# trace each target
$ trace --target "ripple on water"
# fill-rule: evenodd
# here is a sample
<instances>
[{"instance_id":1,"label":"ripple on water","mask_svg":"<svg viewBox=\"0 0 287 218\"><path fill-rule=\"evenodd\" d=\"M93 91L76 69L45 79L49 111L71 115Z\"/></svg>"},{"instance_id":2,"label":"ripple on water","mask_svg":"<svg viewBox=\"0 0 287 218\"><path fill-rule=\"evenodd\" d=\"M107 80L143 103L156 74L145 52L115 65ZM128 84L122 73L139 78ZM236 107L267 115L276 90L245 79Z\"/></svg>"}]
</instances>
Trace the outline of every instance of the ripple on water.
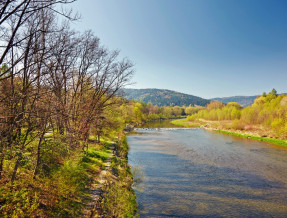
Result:
<instances>
[{"instance_id":1,"label":"ripple on water","mask_svg":"<svg viewBox=\"0 0 287 218\"><path fill-rule=\"evenodd\" d=\"M149 134L129 135L128 140L130 146L129 163L133 166L140 166L145 176L142 186L143 190L136 190L140 211L142 217L220 217L224 216L235 217L244 217L248 216L259 217L286 217L287 213L287 169L287 155L286 150L281 150L264 143L227 136L198 129L184 129L180 130L168 129L154 130L140 130Z\"/></svg>"}]
</instances>

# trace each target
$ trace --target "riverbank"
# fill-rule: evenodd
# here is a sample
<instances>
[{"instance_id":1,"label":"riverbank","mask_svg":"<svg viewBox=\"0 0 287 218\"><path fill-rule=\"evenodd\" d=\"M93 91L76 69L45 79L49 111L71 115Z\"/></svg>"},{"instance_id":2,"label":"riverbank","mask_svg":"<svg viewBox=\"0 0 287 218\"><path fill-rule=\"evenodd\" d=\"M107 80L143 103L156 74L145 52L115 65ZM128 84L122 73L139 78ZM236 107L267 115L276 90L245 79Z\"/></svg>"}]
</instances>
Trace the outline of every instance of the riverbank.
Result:
<instances>
[{"instance_id":1,"label":"riverbank","mask_svg":"<svg viewBox=\"0 0 287 218\"><path fill-rule=\"evenodd\" d=\"M129 148L125 134L121 140L114 144L113 155L109 163L109 167L106 174L104 184L102 187L102 193L99 199L95 204L99 207L93 211L93 217L138 217L137 211L138 207L134 190L132 188L133 181L133 177L130 166L128 164L128 154Z\"/></svg>"},{"instance_id":2,"label":"riverbank","mask_svg":"<svg viewBox=\"0 0 287 218\"><path fill-rule=\"evenodd\" d=\"M262 137L250 134L236 132L224 130L214 130L214 131L225 134L237 136L241 137L255 140L262 141L270 143L281 146L286 147L287 147L287 141L282 139L278 139L266 137Z\"/></svg>"},{"instance_id":3,"label":"riverbank","mask_svg":"<svg viewBox=\"0 0 287 218\"><path fill-rule=\"evenodd\" d=\"M27 173L26 162L21 163L21 167L18 171L18 176L12 185L7 174L0 177L0 216L15 217L31 216L32 217L92 217L129 217L136 216L137 208L136 198L132 186L133 178L127 159L128 146L124 134L121 138L114 143L108 138L102 138L100 143L92 139L88 140L87 149L75 148L68 154L64 153L67 144L63 141L47 137L45 146L50 146L57 149L54 155L57 159L45 160L50 165L44 165L40 173L34 179L32 174ZM81 141L75 140L74 143L82 143ZM6 160L5 167L9 164ZM47 153L49 147L45 148ZM46 157L44 152L42 158Z\"/></svg>"},{"instance_id":4,"label":"riverbank","mask_svg":"<svg viewBox=\"0 0 287 218\"><path fill-rule=\"evenodd\" d=\"M163 118L157 119L153 119L145 121L139 123L135 123L127 124L124 129L125 134L126 133L129 133L133 131L136 128L140 128L146 125L147 124L149 124L161 122L170 120L174 121L181 120L185 120L183 119L187 117L185 116L181 116L179 117ZM157 126L152 127L155 128L157 128ZM178 124L173 124L176 125Z\"/></svg>"},{"instance_id":5,"label":"riverbank","mask_svg":"<svg viewBox=\"0 0 287 218\"><path fill-rule=\"evenodd\" d=\"M169 123L171 123L175 125L187 127L200 127L201 125L200 123L190 122L185 119L179 119L177 120L173 120Z\"/></svg>"},{"instance_id":6,"label":"riverbank","mask_svg":"<svg viewBox=\"0 0 287 218\"><path fill-rule=\"evenodd\" d=\"M199 127L203 128L207 130L213 131L224 134L232 135L245 138L261 141L267 142L276 145L287 147L287 142L285 139L275 138L274 137L271 132L268 131L259 127L253 127L253 129L243 130L227 129L223 127L229 121L209 121L201 119L202 120L193 121L189 121L185 119L182 119L178 120L174 120L170 123L186 127Z\"/></svg>"}]
</instances>

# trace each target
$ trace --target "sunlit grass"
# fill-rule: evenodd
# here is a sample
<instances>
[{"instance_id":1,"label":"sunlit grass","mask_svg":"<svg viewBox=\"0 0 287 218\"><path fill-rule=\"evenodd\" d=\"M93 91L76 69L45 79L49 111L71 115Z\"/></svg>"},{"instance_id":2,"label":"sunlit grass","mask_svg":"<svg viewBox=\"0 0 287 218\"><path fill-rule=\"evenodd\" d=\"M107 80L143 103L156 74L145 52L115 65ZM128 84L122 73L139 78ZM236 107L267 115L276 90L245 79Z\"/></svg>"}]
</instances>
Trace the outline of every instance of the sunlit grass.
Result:
<instances>
[{"instance_id":1,"label":"sunlit grass","mask_svg":"<svg viewBox=\"0 0 287 218\"><path fill-rule=\"evenodd\" d=\"M240 133L234 132L223 130L216 130L217 132L227 134L236 136L246 138L255 140L262 141L270 143L281 146L287 147L287 141L285 140L272 138L264 137L255 136L253 135Z\"/></svg>"},{"instance_id":2,"label":"sunlit grass","mask_svg":"<svg viewBox=\"0 0 287 218\"><path fill-rule=\"evenodd\" d=\"M186 127L200 127L200 125L196 123L190 122L185 119L180 119L176 120L172 120L171 123L175 125Z\"/></svg>"}]
</instances>

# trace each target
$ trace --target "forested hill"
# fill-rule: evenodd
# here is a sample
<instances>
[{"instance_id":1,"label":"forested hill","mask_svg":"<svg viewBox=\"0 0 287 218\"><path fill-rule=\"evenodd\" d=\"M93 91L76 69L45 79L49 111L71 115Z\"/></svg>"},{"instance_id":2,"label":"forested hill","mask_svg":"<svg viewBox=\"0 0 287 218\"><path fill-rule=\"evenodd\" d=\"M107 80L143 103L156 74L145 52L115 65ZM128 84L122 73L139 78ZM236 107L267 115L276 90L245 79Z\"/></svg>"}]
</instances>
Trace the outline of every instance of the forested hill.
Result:
<instances>
[{"instance_id":1,"label":"forested hill","mask_svg":"<svg viewBox=\"0 0 287 218\"><path fill-rule=\"evenodd\" d=\"M253 96L234 96L230 97L214 98L209 100L216 100L221 102L225 104L229 103L230 102L236 102L243 106L244 107L248 106L253 104L254 101L257 97L257 95Z\"/></svg>"},{"instance_id":2,"label":"forested hill","mask_svg":"<svg viewBox=\"0 0 287 218\"><path fill-rule=\"evenodd\" d=\"M205 99L195 96L178 92L169 90L161 89L124 89L125 94L127 99L130 100L142 101L146 103L152 103L153 105L164 106L168 106L172 105L183 106L196 105L203 106L207 105L210 101L210 100Z\"/></svg>"},{"instance_id":3,"label":"forested hill","mask_svg":"<svg viewBox=\"0 0 287 218\"><path fill-rule=\"evenodd\" d=\"M257 95L251 96L236 96L207 99L204 99L200 97L182 93L175 91L163 89L122 89L125 93L125 97L130 100L142 101L146 103L150 102L155 105L162 106L176 105L181 106L198 105L203 106L207 105L211 101L217 100L225 104L231 102L236 102L245 107L252 105L254 101L257 97Z\"/></svg>"}]
</instances>

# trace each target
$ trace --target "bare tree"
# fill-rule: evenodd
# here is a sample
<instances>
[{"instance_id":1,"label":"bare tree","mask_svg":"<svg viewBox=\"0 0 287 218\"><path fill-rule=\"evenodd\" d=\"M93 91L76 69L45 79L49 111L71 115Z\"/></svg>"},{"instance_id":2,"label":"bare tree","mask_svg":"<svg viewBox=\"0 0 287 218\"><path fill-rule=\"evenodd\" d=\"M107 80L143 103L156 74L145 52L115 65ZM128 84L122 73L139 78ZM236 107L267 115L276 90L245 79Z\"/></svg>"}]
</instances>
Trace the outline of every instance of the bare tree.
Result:
<instances>
[{"instance_id":1,"label":"bare tree","mask_svg":"<svg viewBox=\"0 0 287 218\"><path fill-rule=\"evenodd\" d=\"M17 170L25 148L31 141L30 139L37 127L38 120L42 120L37 105L41 97L40 93L41 81L44 79L46 72L45 62L51 55L51 49L46 42L46 38L52 33L56 31L61 31L55 27L54 13L60 13L72 20L71 12L64 13L54 10L54 5L59 4L66 4L74 1L48 1L24 0L22 1L5 1L0 3L0 29L4 31L0 38L0 65L6 63L1 68L0 77L2 93L0 97L1 111L1 126L5 127L1 130L0 146L0 176L3 171L3 163L6 148L14 147L20 151L15 157L16 161L11 179L12 183L16 176ZM41 135L43 135L45 125L42 125L42 131ZM42 144L40 139L39 147Z\"/></svg>"},{"instance_id":2,"label":"bare tree","mask_svg":"<svg viewBox=\"0 0 287 218\"><path fill-rule=\"evenodd\" d=\"M32 17L37 13L42 10L53 11L60 14L65 17L69 19L76 19L79 17L77 15L73 16L71 10L67 11L61 10L56 10L54 5L60 5L72 3L77 0L12 0L2 0L0 3L0 28L1 32L0 39L0 65L7 63L8 69L0 73L0 79L4 79L7 77L11 76L10 71L13 67L21 61L24 57L21 55L16 59L11 59L9 53L13 53L13 48L19 46L19 44L29 37L28 35L23 35L26 29L25 25L29 20ZM39 27L34 29L34 32L30 33L31 34L41 31L41 24Z\"/></svg>"},{"instance_id":3,"label":"bare tree","mask_svg":"<svg viewBox=\"0 0 287 218\"><path fill-rule=\"evenodd\" d=\"M3 164L8 150L13 152L9 157L13 167L11 174L11 183L16 179L17 172L29 144L37 139L37 146L34 146L33 161L33 178L40 174L43 161L43 145L45 145L45 134L53 126L54 136L67 141L68 137L73 137L84 142L83 149L87 148L90 131L95 129L99 142L103 129L113 124L107 119L105 111L108 107L119 103L120 89L128 84L133 74L133 64L127 59L119 60L119 51L110 51L101 45L99 39L90 31L80 34L70 29L68 22L58 26L55 14L58 13L70 19L74 19L69 12L58 11L54 9L56 4L66 4L74 1L60 0L21 0L11 1L7 0L0 3L0 29L5 30L0 37L0 128L0 178L3 171ZM72 143L67 143L67 151L73 150Z\"/></svg>"},{"instance_id":4,"label":"bare tree","mask_svg":"<svg viewBox=\"0 0 287 218\"><path fill-rule=\"evenodd\" d=\"M77 73L73 75L72 99L70 108L71 110L73 125L76 129L75 132L77 132L84 141L87 141L91 127L95 124L95 119L101 119L101 115L104 109L108 106L116 103L116 98L113 98L120 93L119 90L129 82L133 73L133 65L130 61L125 59L121 61L117 60L119 53L118 51L108 51L105 47L100 46L99 39L90 32L86 32L82 37L83 40L81 46L81 55L79 58L79 65Z\"/></svg>"}]
</instances>

